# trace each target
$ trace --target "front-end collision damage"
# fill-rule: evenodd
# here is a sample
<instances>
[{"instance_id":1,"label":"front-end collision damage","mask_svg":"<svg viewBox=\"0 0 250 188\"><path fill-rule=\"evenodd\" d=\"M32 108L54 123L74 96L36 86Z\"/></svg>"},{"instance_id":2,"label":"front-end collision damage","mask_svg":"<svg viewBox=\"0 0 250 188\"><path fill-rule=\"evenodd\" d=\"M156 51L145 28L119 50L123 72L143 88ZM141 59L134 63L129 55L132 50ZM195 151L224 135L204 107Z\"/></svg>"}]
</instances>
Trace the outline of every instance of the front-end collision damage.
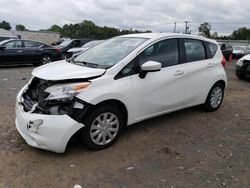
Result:
<instances>
[{"instance_id":1,"label":"front-end collision damage","mask_svg":"<svg viewBox=\"0 0 250 188\"><path fill-rule=\"evenodd\" d=\"M49 81L43 80L35 77L17 94L16 109L16 127L20 134L26 141L30 145L34 147L59 153L63 153L65 150L69 140L71 139L74 134L84 127L82 120L84 116L88 110L92 105L74 96L70 98L67 98L55 100L46 100L49 95L45 90L49 87L59 84L67 84L71 82L86 82L90 80L84 79L56 81Z\"/></svg>"},{"instance_id":2,"label":"front-end collision damage","mask_svg":"<svg viewBox=\"0 0 250 188\"><path fill-rule=\"evenodd\" d=\"M89 80L85 79L64 80L62 81L49 81L41 79L35 77L28 86L28 87L24 93L23 92L22 99L23 97L22 104L25 112L27 112L36 114L55 115L67 115L73 119L78 122L82 122L81 121L83 117L86 112L92 105L80 99L75 96L69 97L70 98L55 99L48 100L50 93L46 92L46 91L49 87L54 86L58 84L69 83L75 83L80 81L82 82L86 82Z\"/></svg>"}]
</instances>

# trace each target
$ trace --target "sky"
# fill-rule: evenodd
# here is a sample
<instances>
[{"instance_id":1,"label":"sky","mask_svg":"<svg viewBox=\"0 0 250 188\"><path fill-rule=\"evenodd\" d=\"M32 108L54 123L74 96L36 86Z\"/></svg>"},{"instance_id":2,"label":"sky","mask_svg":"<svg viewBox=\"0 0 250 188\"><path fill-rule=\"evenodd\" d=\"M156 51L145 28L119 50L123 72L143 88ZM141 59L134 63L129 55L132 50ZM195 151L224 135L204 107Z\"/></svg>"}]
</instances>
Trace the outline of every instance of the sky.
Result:
<instances>
[{"instance_id":1,"label":"sky","mask_svg":"<svg viewBox=\"0 0 250 188\"><path fill-rule=\"evenodd\" d=\"M162 0L56 0L0 0L0 20L7 20L14 28L16 24L23 24L30 30L46 29L55 24L62 26L68 23L78 23L84 20L90 20L100 26L109 26L121 29L129 29L150 30L154 32L174 32L174 22L177 22L177 31L182 33L184 30L184 21L190 21L189 26L192 33L197 35L199 25L204 22L209 22L212 27L212 32L217 32L224 35L231 34L233 30L243 26L250 27L250 0Z\"/></svg>"}]
</instances>

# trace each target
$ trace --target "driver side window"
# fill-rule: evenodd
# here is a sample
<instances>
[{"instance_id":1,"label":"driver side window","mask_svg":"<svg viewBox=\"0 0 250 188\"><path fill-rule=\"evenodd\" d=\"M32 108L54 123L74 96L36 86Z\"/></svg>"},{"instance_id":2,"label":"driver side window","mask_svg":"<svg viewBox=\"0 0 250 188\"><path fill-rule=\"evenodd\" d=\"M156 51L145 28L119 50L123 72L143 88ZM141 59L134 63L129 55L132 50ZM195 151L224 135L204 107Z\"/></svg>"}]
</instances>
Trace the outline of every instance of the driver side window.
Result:
<instances>
[{"instance_id":1,"label":"driver side window","mask_svg":"<svg viewBox=\"0 0 250 188\"><path fill-rule=\"evenodd\" d=\"M178 39L166 39L168 40L161 41L152 45L142 52L139 56L139 65L141 65L146 62L149 61L154 61L158 62L162 64L162 67L166 67L175 65L179 63L179 56L178 43Z\"/></svg>"}]
</instances>

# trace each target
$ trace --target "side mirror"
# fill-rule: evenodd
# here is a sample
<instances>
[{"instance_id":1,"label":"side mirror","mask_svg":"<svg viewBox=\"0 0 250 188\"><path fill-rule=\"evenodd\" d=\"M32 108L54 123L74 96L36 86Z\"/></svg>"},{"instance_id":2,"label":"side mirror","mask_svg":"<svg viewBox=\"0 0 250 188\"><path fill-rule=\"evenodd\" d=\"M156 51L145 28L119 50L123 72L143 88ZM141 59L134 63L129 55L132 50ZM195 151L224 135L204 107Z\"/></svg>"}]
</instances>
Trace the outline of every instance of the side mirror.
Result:
<instances>
[{"instance_id":1,"label":"side mirror","mask_svg":"<svg viewBox=\"0 0 250 188\"><path fill-rule=\"evenodd\" d=\"M141 70L139 74L140 79L141 78L145 78L147 73L149 72L153 72L160 71L162 66L162 64L158 62L152 61L148 61L146 62L143 64L142 64L140 68L141 68Z\"/></svg>"},{"instance_id":2,"label":"side mirror","mask_svg":"<svg viewBox=\"0 0 250 188\"><path fill-rule=\"evenodd\" d=\"M0 51L3 51L7 48L5 46L0 46Z\"/></svg>"}]
</instances>

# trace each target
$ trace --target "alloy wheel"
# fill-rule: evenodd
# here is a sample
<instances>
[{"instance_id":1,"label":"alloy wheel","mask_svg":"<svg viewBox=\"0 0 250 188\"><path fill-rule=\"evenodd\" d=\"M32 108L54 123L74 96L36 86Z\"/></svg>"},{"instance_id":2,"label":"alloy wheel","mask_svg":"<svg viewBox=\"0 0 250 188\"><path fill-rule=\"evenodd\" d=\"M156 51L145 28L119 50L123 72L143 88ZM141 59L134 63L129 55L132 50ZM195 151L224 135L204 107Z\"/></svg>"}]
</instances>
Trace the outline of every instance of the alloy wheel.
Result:
<instances>
[{"instance_id":1,"label":"alloy wheel","mask_svg":"<svg viewBox=\"0 0 250 188\"><path fill-rule=\"evenodd\" d=\"M52 62L52 60L50 56L45 55L45 56L42 57L42 63L43 65L48 63Z\"/></svg>"}]
</instances>

